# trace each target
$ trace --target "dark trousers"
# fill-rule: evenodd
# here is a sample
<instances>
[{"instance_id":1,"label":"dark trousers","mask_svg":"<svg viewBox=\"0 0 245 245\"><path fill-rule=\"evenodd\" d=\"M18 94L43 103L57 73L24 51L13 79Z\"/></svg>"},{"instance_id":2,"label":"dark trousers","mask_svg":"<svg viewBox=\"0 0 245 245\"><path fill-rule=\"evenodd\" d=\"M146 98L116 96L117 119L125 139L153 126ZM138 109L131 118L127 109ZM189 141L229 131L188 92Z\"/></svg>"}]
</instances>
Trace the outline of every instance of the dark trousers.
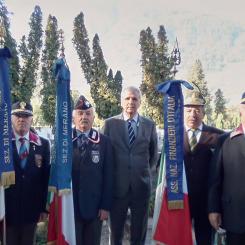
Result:
<instances>
[{"instance_id":1,"label":"dark trousers","mask_svg":"<svg viewBox=\"0 0 245 245\"><path fill-rule=\"evenodd\" d=\"M227 231L226 236L226 244L229 245L245 245L245 233L241 233L241 234L234 233Z\"/></svg>"},{"instance_id":2,"label":"dark trousers","mask_svg":"<svg viewBox=\"0 0 245 245\"><path fill-rule=\"evenodd\" d=\"M144 200L133 197L130 190L126 197L119 199L114 199L112 207L110 214L110 245L122 245L124 227L127 215L128 207L131 211L130 230L130 245L144 245L146 236L147 229L148 213L149 199Z\"/></svg>"},{"instance_id":3,"label":"dark trousers","mask_svg":"<svg viewBox=\"0 0 245 245\"><path fill-rule=\"evenodd\" d=\"M8 226L7 224L6 231L6 241L7 245L33 245L35 236L36 227L36 223L32 223L34 224L23 225L15 226Z\"/></svg>"},{"instance_id":4,"label":"dark trousers","mask_svg":"<svg viewBox=\"0 0 245 245\"><path fill-rule=\"evenodd\" d=\"M196 240L196 244L199 245L211 245L212 243L212 228L208 220L208 216L205 212L203 213L200 212L200 214L195 216L193 219L194 223L194 228Z\"/></svg>"},{"instance_id":5,"label":"dark trousers","mask_svg":"<svg viewBox=\"0 0 245 245\"><path fill-rule=\"evenodd\" d=\"M86 220L75 218L75 222L76 238L76 245L100 245L101 233L102 225L102 221L98 218L92 219L94 220Z\"/></svg>"}]
</instances>

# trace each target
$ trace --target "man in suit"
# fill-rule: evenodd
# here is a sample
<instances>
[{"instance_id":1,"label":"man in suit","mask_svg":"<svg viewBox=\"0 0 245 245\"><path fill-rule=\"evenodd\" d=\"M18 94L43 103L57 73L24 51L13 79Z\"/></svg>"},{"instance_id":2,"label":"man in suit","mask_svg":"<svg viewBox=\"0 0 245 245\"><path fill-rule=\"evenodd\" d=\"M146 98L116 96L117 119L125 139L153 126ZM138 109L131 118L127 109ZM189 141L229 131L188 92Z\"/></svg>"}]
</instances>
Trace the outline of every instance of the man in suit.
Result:
<instances>
[{"instance_id":1,"label":"man in suit","mask_svg":"<svg viewBox=\"0 0 245 245\"><path fill-rule=\"evenodd\" d=\"M204 110L205 101L199 90L194 89L186 92L186 95L184 101L184 121L185 125L184 144L184 161L186 172L190 211L196 239L197 245L211 245L211 234L212 229L208 220L207 206L208 186L208 177L213 151L216 145L218 136L224 131L205 125L203 121L205 113Z\"/></svg>"},{"instance_id":2,"label":"man in suit","mask_svg":"<svg viewBox=\"0 0 245 245\"><path fill-rule=\"evenodd\" d=\"M240 106L240 113L241 123L238 128L237 128L231 132L221 136L219 140L219 147L217 148L215 156L213 160L212 170L210 173L209 208L209 221L216 231L219 227L223 227L226 231L227 241L227 245L245 245L245 165L245 93L243 93Z\"/></svg>"},{"instance_id":3,"label":"man in suit","mask_svg":"<svg viewBox=\"0 0 245 245\"><path fill-rule=\"evenodd\" d=\"M139 115L138 111L141 101L140 91L134 87L128 87L122 92L121 103L123 110L122 114L113 117L106 120L103 129L105 134L109 136L111 140L113 148L112 152L115 158L113 175L114 179L113 204L110 216L110 240L112 245L122 245L124 225L126 220L128 208L130 208L131 214L131 245L140 245L144 244L147 229L148 209L151 192L151 167L157 162L157 141L156 128L154 122Z\"/></svg>"},{"instance_id":4,"label":"man in suit","mask_svg":"<svg viewBox=\"0 0 245 245\"><path fill-rule=\"evenodd\" d=\"M46 207L50 162L50 148L48 140L45 139L30 130L33 118L33 112L32 107L29 103L23 102L17 102L12 105L11 120L12 118L13 136L12 140L13 150L13 157L15 173L15 185L12 185L5 190L6 222L6 237L8 245L33 245L34 239L37 221L42 221L47 218Z\"/></svg>"},{"instance_id":5,"label":"man in suit","mask_svg":"<svg viewBox=\"0 0 245 245\"><path fill-rule=\"evenodd\" d=\"M94 119L94 111L91 104L89 102L84 96L80 96L73 111L73 120L75 127L73 130L73 157L72 174L73 192L75 217L76 239L76 245L99 245L101 236L102 221L107 219L112 202L112 190L113 160L111 152L112 150L109 138L100 133L92 127Z\"/></svg>"}]
</instances>

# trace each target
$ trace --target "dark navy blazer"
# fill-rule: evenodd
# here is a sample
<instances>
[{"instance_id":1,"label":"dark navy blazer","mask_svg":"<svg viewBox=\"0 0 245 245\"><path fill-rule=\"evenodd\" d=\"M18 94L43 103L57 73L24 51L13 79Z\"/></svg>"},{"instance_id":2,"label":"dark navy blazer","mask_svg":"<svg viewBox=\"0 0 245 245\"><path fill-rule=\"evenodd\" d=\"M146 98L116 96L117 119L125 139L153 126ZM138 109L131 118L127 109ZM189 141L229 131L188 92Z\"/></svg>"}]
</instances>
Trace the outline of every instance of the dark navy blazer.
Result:
<instances>
[{"instance_id":1,"label":"dark navy blazer","mask_svg":"<svg viewBox=\"0 0 245 245\"><path fill-rule=\"evenodd\" d=\"M11 185L10 187L5 190L6 221L8 225L19 225L32 224L38 222L39 217L41 213L46 211L46 207L48 184L50 165L50 148L48 140L45 139L31 132L30 133L30 142L29 153L26 165L24 169L21 168L20 163L20 159L18 154L14 136L12 141L13 149L13 155L15 174L15 185Z\"/></svg>"},{"instance_id":2,"label":"dark navy blazer","mask_svg":"<svg viewBox=\"0 0 245 245\"><path fill-rule=\"evenodd\" d=\"M73 190L74 206L75 218L79 219L90 220L97 217L99 209L103 209L109 211L111 207L112 201L113 161L111 144L108 137L98 133L96 130L92 129L89 134L89 138L85 147L85 151L82 153L78 146L78 140L75 128L73 131L73 157L72 176Z\"/></svg>"}]
</instances>

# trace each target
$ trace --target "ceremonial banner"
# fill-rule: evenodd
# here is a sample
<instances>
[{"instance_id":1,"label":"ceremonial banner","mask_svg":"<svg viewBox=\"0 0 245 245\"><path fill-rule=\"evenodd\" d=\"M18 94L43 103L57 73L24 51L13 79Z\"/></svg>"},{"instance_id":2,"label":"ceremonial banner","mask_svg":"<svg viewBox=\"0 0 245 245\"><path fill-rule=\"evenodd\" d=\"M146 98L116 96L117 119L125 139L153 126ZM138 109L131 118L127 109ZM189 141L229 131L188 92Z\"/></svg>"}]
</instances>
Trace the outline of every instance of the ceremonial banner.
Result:
<instances>
[{"instance_id":1,"label":"ceremonial banner","mask_svg":"<svg viewBox=\"0 0 245 245\"><path fill-rule=\"evenodd\" d=\"M1 124L0 131L0 221L4 219L5 215L5 205L4 190L4 186L8 186L15 183L15 174L13 165L12 148L12 137L11 114L11 101L10 97L9 76L9 65L7 59L12 57L11 56L9 49L5 47L0 49L0 126ZM3 238L5 241L5 233Z\"/></svg>"},{"instance_id":2,"label":"ceremonial banner","mask_svg":"<svg viewBox=\"0 0 245 245\"><path fill-rule=\"evenodd\" d=\"M54 70L56 78L56 106L55 129L55 137L54 148L55 152L53 155L51 169L51 174L49 186L50 190L58 192L60 194L67 192L70 192L71 184L72 153L72 123L70 91L70 73L63 59L58 59L55 64Z\"/></svg>"},{"instance_id":3,"label":"ceremonial banner","mask_svg":"<svg viewBox=\"0 0 245 245\"><path fill-rule=\"evenodd\" d=\"M172 81L166 81L158 86L158 91L164 93L164 145L162 151L160 168L159 170L158 185L156 191L155 207L153 221L153 239L157 244L176 245L193 245L192 234L192 228L188 200L188 196L185 172L183 158L183 137L184 133L183 118L183 97L181 89L181 84L185 85L188 88L192 88L187 82L180 80L176 80Z\"/></svg>"},{"instance_id":4,"label":"ceremonial banner","mask_svg":"<svg viewBox=\"0 0 245 245\"><path fill-rule=\"evenodd\" d=\"M71 110L70 87L70 73L68 68L63 59L62 58L57 60L55 65L56 85L56 113L55 136L54 151L55 149L54 157L51 162L51 173L50 177L49 190L53 192L52 195L50 207L50 214L48 228L48 244L65 245L75 245L75 234L74 213L72 192L71 185L72 155L72 115Z\"/></svg>"},{"instance_id":5,"label":"ceremonial banner","mask_svg":"<svg viewBox=\"0 0 245 245\"><path fill-rule=\"evenodd\" d=\"M0 131L0 184L4 186L8 186L15 183L15 174L13 165L12 146L12 137L11 114L11 101L10 97L9 78L9 65L7 59L11 57L9 49L5 47L6 48L0 49L0 126L1 124Z\"/></svg>"}]
</instances>

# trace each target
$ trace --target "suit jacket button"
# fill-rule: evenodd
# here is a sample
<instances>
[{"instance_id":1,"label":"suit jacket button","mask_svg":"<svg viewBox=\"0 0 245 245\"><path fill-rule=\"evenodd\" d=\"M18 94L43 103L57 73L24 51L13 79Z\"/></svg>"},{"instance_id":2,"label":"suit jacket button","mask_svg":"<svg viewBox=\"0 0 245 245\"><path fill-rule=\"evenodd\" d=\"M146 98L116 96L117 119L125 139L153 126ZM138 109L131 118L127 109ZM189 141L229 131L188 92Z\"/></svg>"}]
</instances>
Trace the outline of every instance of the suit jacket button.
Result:
<instances>
[{"instance_id":1,"label":"suit jacket button","mask_svg":"<svg viewBox=\"0 0 245 245\"><path fill-rule=\"evenodd\" d=\"M25 177L25 175L22 175L23 180Z\"/></svg>"}]
</instances>

